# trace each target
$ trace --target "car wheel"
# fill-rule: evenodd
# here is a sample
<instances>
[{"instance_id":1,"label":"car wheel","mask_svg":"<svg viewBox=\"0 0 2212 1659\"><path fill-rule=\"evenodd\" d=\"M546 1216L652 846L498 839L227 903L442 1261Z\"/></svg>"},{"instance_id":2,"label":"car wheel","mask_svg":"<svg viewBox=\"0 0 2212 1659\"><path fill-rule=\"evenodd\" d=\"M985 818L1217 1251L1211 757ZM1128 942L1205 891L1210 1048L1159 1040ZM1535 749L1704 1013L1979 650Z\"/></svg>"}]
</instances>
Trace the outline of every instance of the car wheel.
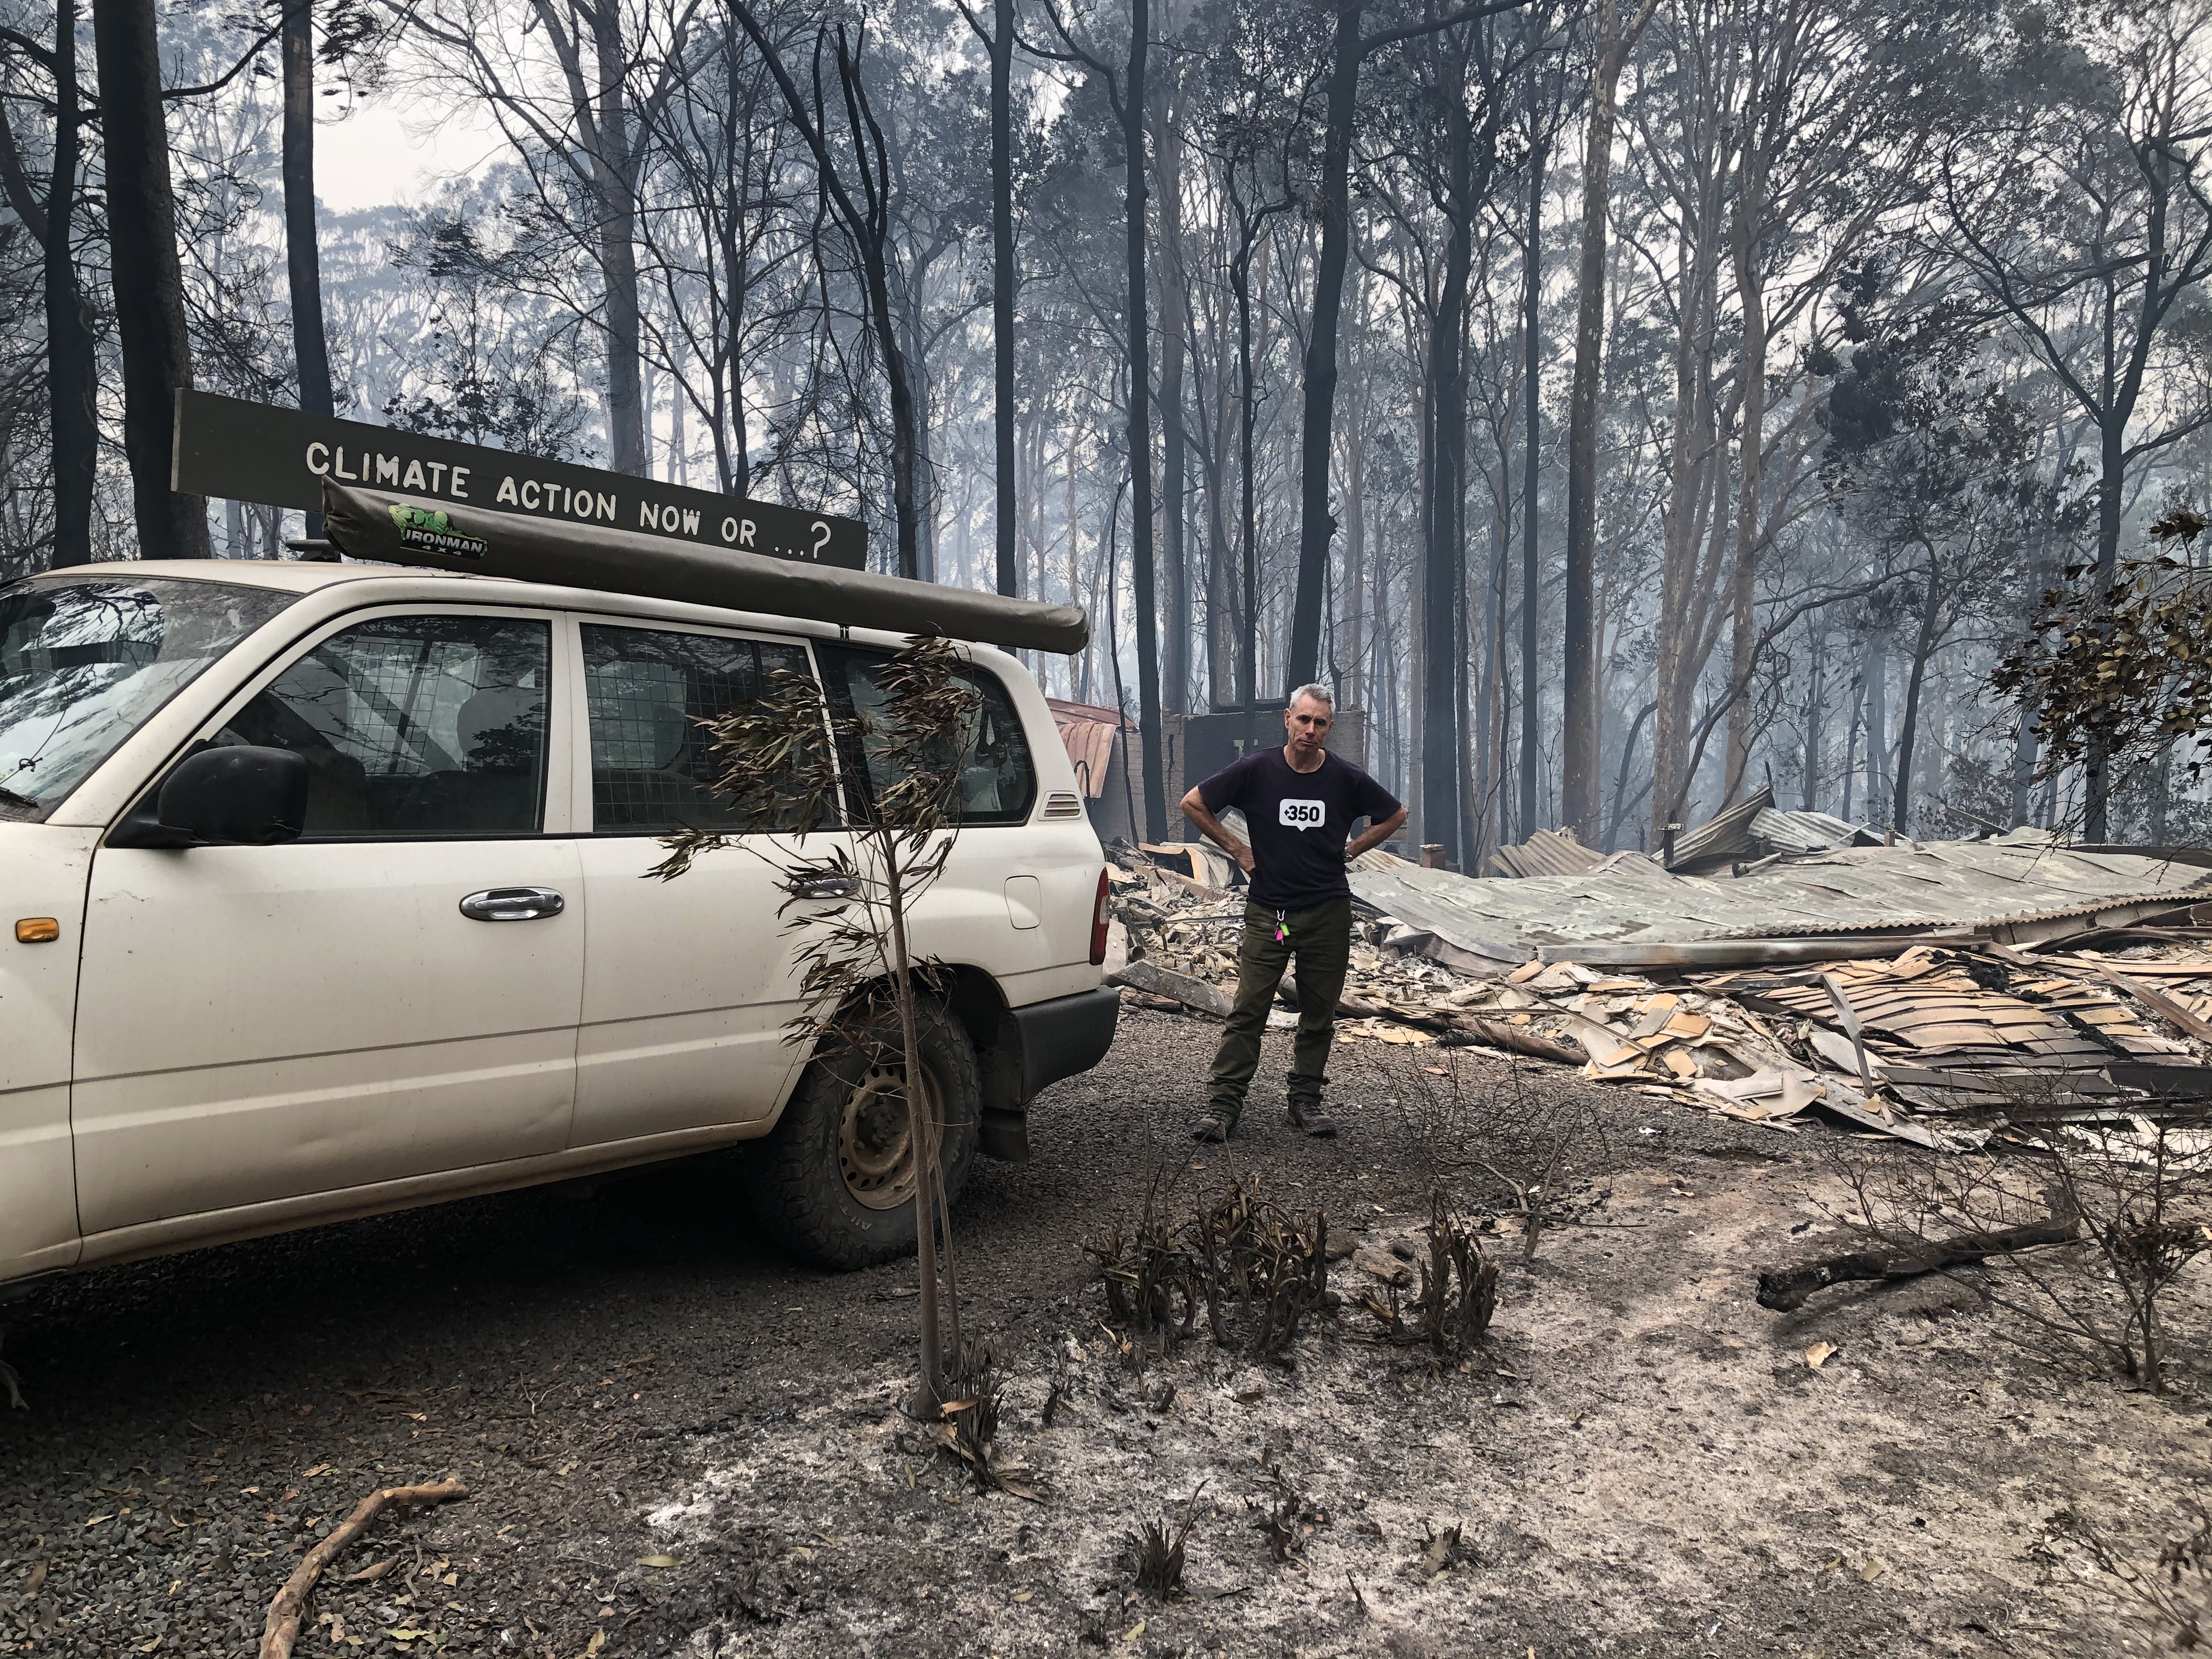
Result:
<instances>
[{"instance_id":1,"label":"car wheel","mask_svg":"<svg viewBox=\"0 0 2212 1659\"><path fill-rule=\"evenodd\" d=\"M778 1243L826 1266L851 1269L883 1263L910 1253L915 1246L915 1148L902 1083L896 1017L886 1016L870 1030L871 1043L847 1048L811 1060L774 1131L756 1146L747 1165L753 1212ZM945 1191L956 1203L975 1156L980 1130L981 1079L973 1046L962 1026L943 1008L926 1002L917 1011L917 1036L923 1079L945 1125L941 1146Z\"/></svg>"}]
</instances>

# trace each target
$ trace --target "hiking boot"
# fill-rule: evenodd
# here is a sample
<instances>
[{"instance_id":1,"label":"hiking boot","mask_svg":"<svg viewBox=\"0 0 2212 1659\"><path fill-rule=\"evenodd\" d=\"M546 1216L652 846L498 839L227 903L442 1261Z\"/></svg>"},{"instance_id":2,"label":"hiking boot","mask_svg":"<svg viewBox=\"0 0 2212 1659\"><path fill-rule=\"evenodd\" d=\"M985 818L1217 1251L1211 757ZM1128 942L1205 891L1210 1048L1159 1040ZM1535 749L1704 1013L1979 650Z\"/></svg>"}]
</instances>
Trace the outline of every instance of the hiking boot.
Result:
<instances>
[{"instance_id":1,"label":"hiking boot","mask_svg":"<svg viewBox=\"0 0 2212 1659\"><path fill-rule=\"evenodd\" d=\"M1195 1141L1212 1144L1225 1142L1235 1131L1236 1119L1217 1109L1210 1109L1194 1121L1189 1133Z\"/></svg>"},{"instance_id":2,"label":"hiking boot","mask_svg":"<svg viewBox=\"0 0 2212 1659\"><path fill-rule=\"evenodd\" d=\"M1286 1124L1310 1136L1319 1138L1334 1138L1337 1133L1337 1126L1319 1101L1304 1102L1293 1099L1287 1103Z\"/></svg>"}]
</instances>

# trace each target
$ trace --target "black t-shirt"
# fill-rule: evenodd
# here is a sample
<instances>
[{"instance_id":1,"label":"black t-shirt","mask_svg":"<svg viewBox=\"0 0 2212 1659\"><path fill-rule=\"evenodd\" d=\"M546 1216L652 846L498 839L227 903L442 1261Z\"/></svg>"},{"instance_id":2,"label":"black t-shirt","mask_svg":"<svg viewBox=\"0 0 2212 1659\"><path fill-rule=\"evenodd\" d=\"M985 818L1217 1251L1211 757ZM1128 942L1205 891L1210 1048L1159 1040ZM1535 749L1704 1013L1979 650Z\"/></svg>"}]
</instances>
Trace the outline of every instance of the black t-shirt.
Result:
<instances>
[{"instance_id":1,"label":"black t-shirt","mask_svg":"<svg viewBox=\"0 0 2212 1659\"><path fill-rule=\"evenodd\" d=\"M1326 751L1321 767L1309 774L1294 770L1278 745L1248 754L1199 786L1200 799L1216 815L1233 805L1243 811L1255 858L1250 897L1267 909L1288 911L1310 908L1350 894L1343 856L1353 821L1364 817L1380 823L1397 812L1401 804L1358 766Z\"/></svg>"}]
</instances>

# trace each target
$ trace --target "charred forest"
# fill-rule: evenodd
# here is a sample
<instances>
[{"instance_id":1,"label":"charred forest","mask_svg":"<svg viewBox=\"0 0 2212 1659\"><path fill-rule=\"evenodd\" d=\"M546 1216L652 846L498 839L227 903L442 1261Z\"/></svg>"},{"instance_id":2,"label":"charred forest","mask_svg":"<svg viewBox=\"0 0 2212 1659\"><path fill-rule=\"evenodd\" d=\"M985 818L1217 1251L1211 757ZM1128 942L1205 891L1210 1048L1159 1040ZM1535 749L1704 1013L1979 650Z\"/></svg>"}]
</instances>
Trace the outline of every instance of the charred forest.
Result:
<instances>
[{"instance_id":1,"label":"charred forest","mask_svg":"<svg viewBox=\"0 0 2212 1659\"><path fill-rule=\"evenodd\" d=\"M880 569L1086 606L1101 624L1086 652L1035 665L1054 696L1122 709L1140 726L1137 828L1182 835L1163 796L1164 723L1326 679L1364 716L1364 762L1413 809L1407 840L1473 873L1498 846L1562 827L1594 848L1647 848L1765 784L1778 802L1911 836L1962 837L2028 823L2136 845L2203 842L2212 820L2180 722L2120 738L2053 720L2045 676L2002 671L2098 620L2147 568L2188 585L2198 522L2212 489L2207 305L2212 10L2193 0L2124 7L1879 0L1351 0L1278 5L1194 0L296 0L268 5L16 0L0 29L0 569L169 555L270 559L314 527L267 506L179 496L167 481L174 388L198 388L866 518Z\"/></svg>"}]
</instances>

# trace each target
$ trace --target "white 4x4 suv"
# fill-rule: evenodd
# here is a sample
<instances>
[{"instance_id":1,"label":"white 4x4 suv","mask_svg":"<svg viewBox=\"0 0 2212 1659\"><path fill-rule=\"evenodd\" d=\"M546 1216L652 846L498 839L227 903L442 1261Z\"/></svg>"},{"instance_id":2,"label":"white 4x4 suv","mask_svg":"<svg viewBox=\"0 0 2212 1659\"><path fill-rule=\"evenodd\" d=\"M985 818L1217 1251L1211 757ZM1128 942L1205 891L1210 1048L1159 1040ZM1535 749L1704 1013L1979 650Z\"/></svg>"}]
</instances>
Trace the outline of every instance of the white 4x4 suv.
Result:
<instances>
[{"instance_id":1,"label":"white 4x4 suv","mask_svg":"<svg viewBox=\"0 0 2212 1659\"><path fill-rule=\"evenodd\" d=\"M672 830L724 824L697 722L751 697L775 669L816 673L835 707L866 700L891 635L493 578L365 566L215 562L104 564L0 588L0 1282L644 1163L765 1136L744 1162L753 1201L772 1231L825 1262L860 1266L912 1246L912 1161L896 1079L785 1041L799 1005L787 896L772 864L737 849L705 856L678 881L647 879ZM915 912L916 950L948 969L924 1027L926 1069L946 1109L946 1183L956 1189L975 1153L1024 1157L1026 1104L1046 1084L1094 1066L1113 1040L1115 994L1102 988L1103 860L1045 702L1012 657L978 646L969 669L981 699L963 778L963 824L946 871Z\"/></svg>"}]
</instances>

